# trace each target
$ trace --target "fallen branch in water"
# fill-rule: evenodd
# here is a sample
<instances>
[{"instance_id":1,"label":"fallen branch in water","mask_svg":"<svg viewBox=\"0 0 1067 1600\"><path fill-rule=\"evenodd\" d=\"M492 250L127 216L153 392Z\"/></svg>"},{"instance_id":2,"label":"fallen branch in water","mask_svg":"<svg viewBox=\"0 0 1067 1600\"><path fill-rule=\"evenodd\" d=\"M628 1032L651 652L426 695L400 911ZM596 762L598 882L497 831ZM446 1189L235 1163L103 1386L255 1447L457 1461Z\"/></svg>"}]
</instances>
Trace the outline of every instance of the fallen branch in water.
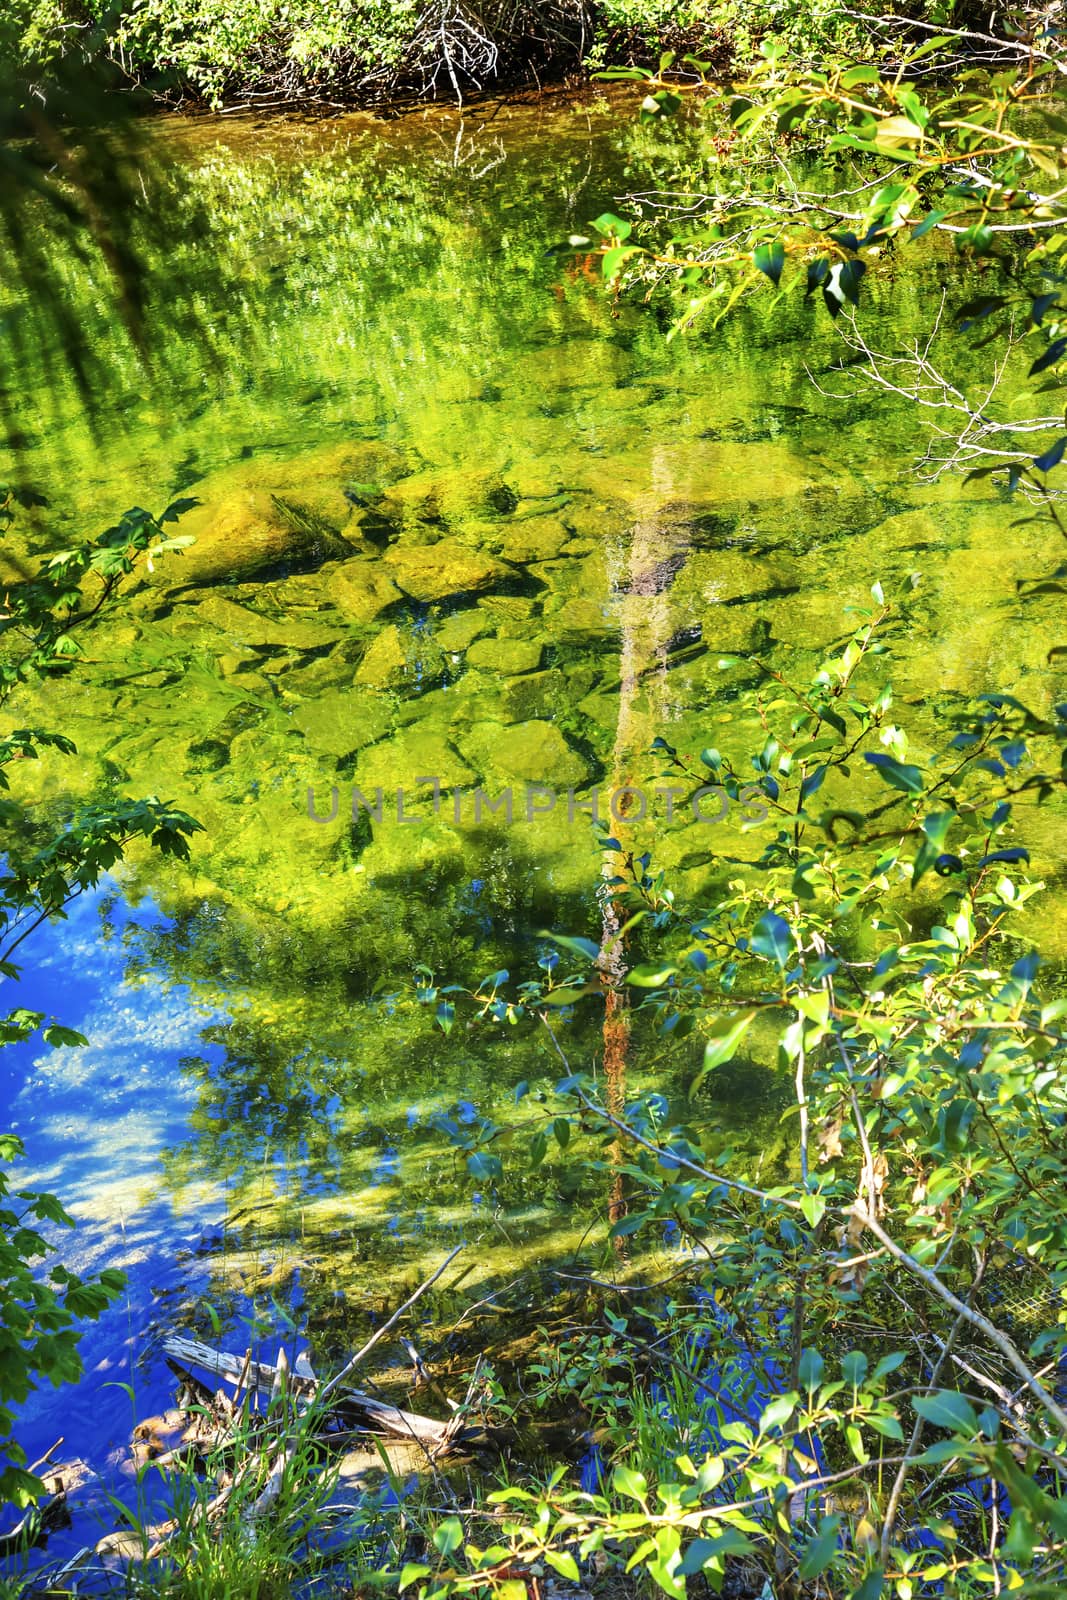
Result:
<instances>
[{"instance_id":1,"label":"fallen branch in water","mask_svg":"<svg viewBox=\"0 0 1067 1600\"><path fill-rule=\"evenodd\" d=\"M6 1559L16 1555L38 1542L49 1529L61 1525L67 1516L67 1497L96 1479L96 1475L84 1461L76 1460L50 1468L40 1474L47 1492L45 1497L27 1510L14 1528L0 1535L0 1559ZM29 1470L34 1472L45 1463L58 1447L61 1440Z\"/></svg>"},{"instance_id":2,"label":"fallen branch in water","mask_svg":"<svg viewBox=\"0 0 1067 1600\"><path fill-rule=\"evenodd\" d=\"M380 1340L394 1327L403 1315L442 1275L447 1268L464 1247L461 1243L455 1247L433 1274L420 1285L386 1322L320 1391L320 1399L342 1384Z\"/></svg>"},{"instance_id":3,"label":"fallen branch in water","mask_svg":"<svg viewBox=\"0 0 1067 1600\"><path fill-rule=\"evenodd\" d=\"M358 1390L345 1388L338 1393L333 1404L324 1414L324 1423L332 1414L343 1413L345 1421L354 1415L362 1421L366 1430L388 1434L440 1449L455 1438L454 1419L444 1422L407 1411ZM164 1355L172 1368L184 1375L192 1368L198 1368L233 1383L243 1376L249 1394L270 1398L277 1380L278 1367L241 1358L224 1351L218 1351L191 1337L179 1334L167 1338L163 1344ZM320 1404L333 1384L319 1388L317 1381L289 1369L286 1380L291 1394L307 1403L316 1398ZM350 1362L342 1372L350 1370L354 1363Z\"/></svg>"}]
</instances>

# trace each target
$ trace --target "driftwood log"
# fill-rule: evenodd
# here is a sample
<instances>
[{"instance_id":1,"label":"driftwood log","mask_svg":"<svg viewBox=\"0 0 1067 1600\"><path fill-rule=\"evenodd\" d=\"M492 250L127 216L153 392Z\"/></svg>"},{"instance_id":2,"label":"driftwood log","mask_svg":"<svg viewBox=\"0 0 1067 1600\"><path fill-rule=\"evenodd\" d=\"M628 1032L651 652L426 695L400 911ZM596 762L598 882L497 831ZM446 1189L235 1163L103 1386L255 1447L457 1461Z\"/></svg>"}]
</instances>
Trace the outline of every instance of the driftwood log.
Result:
<instances>
[{"instance_id":1,"label":"driftwood log","mask_svg":"<svg viewBox=\"0 0 1067 1600\"><path fill-rule=\"evenodd\" d=\"M453 1418L443 1422L401 1409L354 1388L337 1388L331 1398L331 1412L365 1430L418 1442L436 1457L470 1434ZM164 1340L163 1351L169 1365L181 1376L194 1376L200 1370L269 1399L279 1381L279 1367L218 1351L186 1334L175 1334ZM283 1374L287 1392L299 1400L311 1401L319 1390L318 1380L292 1368Z\"/></svg>"}]
</instances>

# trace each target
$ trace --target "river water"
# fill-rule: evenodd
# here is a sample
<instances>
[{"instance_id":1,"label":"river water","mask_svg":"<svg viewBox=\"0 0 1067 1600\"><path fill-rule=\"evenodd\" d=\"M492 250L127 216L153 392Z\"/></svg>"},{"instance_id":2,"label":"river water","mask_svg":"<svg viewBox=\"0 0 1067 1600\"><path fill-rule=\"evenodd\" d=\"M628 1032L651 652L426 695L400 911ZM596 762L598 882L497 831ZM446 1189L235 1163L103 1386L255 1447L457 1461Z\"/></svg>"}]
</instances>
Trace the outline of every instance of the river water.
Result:
<instances>
[{"instance_id":1,"label":"river water","mask_svg":"<svg viewBox=\"0 0 1067 1600\"><path fill-rule=\"evenodd\" d=\"M911 468L924 443L913 407L829 373L842 348L817 305L765 295L721 329L670 340L656 310L612 301L591 258L548 253L631 189L654 186L665 160L661 141L616 108L593 102L485 108L463 122L441 111L396 122L160 123L151 136L178 156L169 280L181 304L153 374L138 365L89 272L72 263L71 282L105 379L91 426L72 387L26 374L15 471L50 503L14 540L22 559L104 526L129 505L196 499L178 527L197 542L136 582L94 632L77 676L20 697L14 718L63 727L79 755L36 762L16 787L33 825L56 825L87 801L154 792L202 822L189 867L142 856L30 947L19 997L87 1034L86 1048L5 1050L0 1069L7 1122L28 1145L19 1181L54 1188L80 1223L61 1249L74 1266L127 1268L128 1295L86 1339L87 1375L78 1391L32 1396L22 1423L30 1458L57 1438L118 1486L133 1413L160 1410L169 1390L157 1340L178 1325L243 1349L251 1332L302 1338L324 1357L341 1352L463 1237L469 1251L425 1308L431 1322L528 1275L521 1296L549 1294L552 1266L604 1267L611 1195L552 1157L533 1170L525 1152L561 1064L534 1026L476 1023L468 1001L447 1034L414 996L419 983L477 985L505 968L513 985L553 957L546 930L600 936L605 865L588 814L626 785L650 796L648 819L626 818L683 897L710 893L738 831L655 797L657 735L683 750L742 747L757 725L719 656L757 650L782 671L808 673L875 582L925 574L891 658L902 721L920 742L933 710L975 689L1002 688L1047 707L1055 614L1015 599L1015 581L1049 564L1046 531L1004 532L1012 514L989 485L922 484ZM769 1066L726 1070L705 1090L706 1114L776 1157L780 1090ZM872 320L900 338L936 310L944 266L934 249L872 275ZM657 1035L637 1016L624 1042L630 1084L682 1091L699 1061L699 1043ZM619 1071L599 1017L559 1023L573 1064ZM1037 820L1027 838L1058 871L1053 821ZM1062 922L1044 912L1043 947L1060 954ZM485 1132L504 1170L467 1159ZM354 789L382 811L351 810Z\"/></svg>"}]
</instances>

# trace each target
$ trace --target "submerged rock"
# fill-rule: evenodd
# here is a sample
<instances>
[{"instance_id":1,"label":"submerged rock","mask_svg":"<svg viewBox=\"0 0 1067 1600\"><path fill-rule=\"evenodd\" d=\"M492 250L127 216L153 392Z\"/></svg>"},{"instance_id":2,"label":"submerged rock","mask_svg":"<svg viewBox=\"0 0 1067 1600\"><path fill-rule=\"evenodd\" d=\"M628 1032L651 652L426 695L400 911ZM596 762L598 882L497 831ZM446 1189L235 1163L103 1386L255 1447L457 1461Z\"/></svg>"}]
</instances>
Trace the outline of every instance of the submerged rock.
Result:
<instances>
[{"instance_id":1,"label":"submerged rock","mask_svg":"<svg viewBox=\"0 0 1067 1600\"><path fill-rule=\"evenodd\" d=\"M567 601L549 621L549 625L563 643L598 644L618 636L620 624L618 618L610 607L598 600L576 597Z\"/></svg>"},{"instance_id":2,"label":"submerged rock","mask_svg":"<svg viewBox=\"0 0 1067 1600\"><path fill-rule=\"evenodd\" d=\"M427 629L390 624L379 633L368 648L355 674L355 682L378 688L406 686L416 692L425 691L444 675L446 662L432 635Z\"/></svg>"},{"instance_id":3,"label":"submerged rock","mask_svg":"<svg viewBox=\"0 0 1067 1600\"><path fill-rule=\"evenodd\" d=\"M407 674L407 653L398 627L394 624L388 626L374 639L363 658L355 675L356 682L376 687L385 687L401 683Z\"/></svg>"},{"instance_id":4,"label":"submerged rock","mask_svg":"<svg viewBox=\"0 0 1067 1600\"><path fill-rule=\"evenodd\" d=\"M446 653L457 653L465 651L475 640L492 631L493 621L481 609L470 609L442 618L433 628L434 638L439 648Z\"/></svg>"},{"instance_id":5,"label":"submerged rock","mask_svg":"<svg viewBox=\"0 0 1067 1600\"><path fill-rule=\"evenodd\" d=\"M377 741L387 733L392 719L391 707L373 692L350 687L327 690L316 697L296 706L292 714L293 725L303 733L308 743L317 751L340 758Z\"/></svg>"},{"instance_id":6,"label":"submerged rock","mask_svg":"<svg viewBox=\"0 0 1067 1600\"><path fill-rule=\"evenodd\" d=\"M484 637L472 643L467 653L467 661L470 666L495 672L507 677L516 676L535 671L540 667L544 647L537 641L518 638Z\"/></svg>"},{"instance_id":7,"label":"submerged rock","mask_svg":"<svg viewBox=\"0 0 1067 1600\"><path fill-rule=\"evenodd\" d=\"M320 575L326 596L348 620L358 623L371 623L390 606L403 601L404 597L390 572L385 569L378 557L358 557L324 569Z\"/></svg>"},{"instance_id":8,"label":"submerged rock","mask_svg":"<svg viewBox=\"0 0 1067 1600\"><path fill-rule=\"evenodd\" d=\"M521 676L504 685L497 698L495 714L503 721L512 722L550 719L554 712L556 701L562 697L567 687L567 679L561 671L551 669Z\"/></svg>"},{"instance_id":9,"label":"submerged rock","mask_svg":"<svg viewBox=\"0 0 1067 1600\"><path fill-rule=\"evenodd\" d=\"M386 809L395 815L397 789L405 791L406 810L412 813L426 813L430 808L432 788L428 780L437 779L443 788L468 786L474 779L474 772L445 736L422 725L415 725L361 752L356 761L355 783L370 798L368 791L381 787L386 803Z\"/></svg>"},{"instance_id":10,"label":"submerged rock","mask_svg":"<svg viewBox=\"0 0 1067 1600\"><path fill-rule=\"evenodd\" d=\"M518 565L527 565L535 562L552 560L558 557L571 538L571 531L556 519L544 518L522 522L517 526L509 529L499 544L499 551L503 558Z\"/></svg>"},{"instance_id":11,"label":"submerged rock","mask_svg":"<svg viewBox=\"0 0 1067 1600\"><path fill-rule=\"evenodd\" d=\"M321 648L337 643L342 636L339 629L320 622L293 618L282 621L272 620L216 594L210 594L196 605L196 619L209 623L239 645L255 647L284 647L297 651Z\"/></svg>"},{"instance_id":12,"label":"submerged rock","mask_svg":"<svg viewBox=\"0 0 1067 1600\"><path fill-rule=\"evenodd\" d=\"M353 547L345 532L354 510L344 492L355 487L376 489L410 472L411 462L400 452L371 441L347 441L282 461L255 457L232 465L195 484L199 503L184 514L172 532L179 537L190 537L195 541L183 554L162 556L148 580L156 588L207 586L249 577L281 565L310 566L346 555Z\"/></svg>"},{"instance_id":13,"label":"submerged rock","mask_svg":"<svg viewBox=\"0 0 1067 1600\"><path fill-rule=\"evenodd\" d=\"M536 720L508 725L496 721L479 723L461 735L459 741L461 752L486 782L501 788L517 783L541 784L559 791L585 783L590 775L583 759L570 748L557 728L551 722Z\"/></svg>"},{"instance_id":14,"label":"submerged rock","mask_svg":"<svg viewBox=\"0 0 1067 1600\"><path fill-rule=\"evenodd\" d=\"M422 602L440 601L455 595L483 591L514 577L513 569L455 539L447 538L426 546L394 546L384 559L384 565L404 593Z\"/></svg>"}]
</instances>

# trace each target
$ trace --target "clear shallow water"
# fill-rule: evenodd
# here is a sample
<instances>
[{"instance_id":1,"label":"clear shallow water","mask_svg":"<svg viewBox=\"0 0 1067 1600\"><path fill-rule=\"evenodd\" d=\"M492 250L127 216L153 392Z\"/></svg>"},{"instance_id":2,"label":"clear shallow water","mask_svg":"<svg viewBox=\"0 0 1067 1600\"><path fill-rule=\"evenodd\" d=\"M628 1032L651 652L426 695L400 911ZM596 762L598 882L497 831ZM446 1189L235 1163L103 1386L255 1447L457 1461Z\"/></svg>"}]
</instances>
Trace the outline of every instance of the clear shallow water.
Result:
<instances>
[{"instance_id":1,"label":"clear shallow water","mask_svg":"<svg viewBox=\"0 0 1067 1600\"><path fill-rule=\"evenodd\" d=\"M654 782L654 735L694 752L711 743L740 754L755 726L716 664L720 652L759 649L784 671L807 672L874 581L926 574L892 658L900 715L920 746L935 707L973 689L1004 688L1046 706L1057 691L1044 661L1057 636L1054 606L1015 601L1014 580L1048 565L1048 538L1039 527L1004 536L1011 514L991 491L917 485L909 466L921 443L907 405L820 397L807 378L841 353L813 306L761 303L714 335L668 343L654 314L611 303L589 263L562 264L545 251L658 167L650 137L610 112L504 109L458 129L453 119L236 127L159 125L181 154L170 282L211 328L175 341L150 382L107 321L99 289L70 267L110 385L93 435L73 395L26 374L18 474L51 501L12 549L22 557L109 522L129 504L197 497L181 528L198 542L135 586L95 634L78 678L21 698L15 720L59 722L80 752L19 774L30 826L61 821L81 800L159 792L202 820L191 869L138 858L106 901L87 902L35 945L20 996L90 1036L86 1050L7 1053L4 1104L30 1151L26 1179L54 1186L80 1221L66 1258L131 1271L130 1294L86 1343L90 1374L77 1397L43 1395L25 1415L30 1456L64 1431L68 1449L110 1473L130 1421L127 1397L101 1384L134 1374L140 1409L159 1410L167 1391L155 1344L163 1325L186 1324L243 1346L254 1323L300 1326L318 1355L336 1353L465 1236L469 1276L426 1307L429 1321L548 1261L598 1260L610 1198L551 1161L532 1173L524 1153L559 1065L548 1040L526 1029L437 1028L412 998L417 966L471 987L500 967L521 978L549 948L541 930L598 933L603 860L565 796ZM679 894L706 895L739 835L656 810L646 825L626 824L671 871ZM776 1084L758 1062L709 1084L705 1112L775 1153ZM941 268L932 255L873 284L872 317L900 336L936 301ZM684 1088L700 1047L654 1036L635 1018L629 1082ZM427 795L426 779L515 796L515 819L415 803L413 824L396 818L395 789ZM473 1132L481 1115L501 1124L502 1180L473 1178L440 1119ZM563 1025L570 1059L601 1068L599 1018ZM1027 837L1054 877L1062 858L1054 813L1027 821ZM349 818L352 788L384 791L382 822ZM557 791L556 808L525 820L527 783ZM1063 918L1044 913L1042 945L1060 954ZM205 238L181 223L194 203L212 218Z\"/></svg>"}]
</instances>

